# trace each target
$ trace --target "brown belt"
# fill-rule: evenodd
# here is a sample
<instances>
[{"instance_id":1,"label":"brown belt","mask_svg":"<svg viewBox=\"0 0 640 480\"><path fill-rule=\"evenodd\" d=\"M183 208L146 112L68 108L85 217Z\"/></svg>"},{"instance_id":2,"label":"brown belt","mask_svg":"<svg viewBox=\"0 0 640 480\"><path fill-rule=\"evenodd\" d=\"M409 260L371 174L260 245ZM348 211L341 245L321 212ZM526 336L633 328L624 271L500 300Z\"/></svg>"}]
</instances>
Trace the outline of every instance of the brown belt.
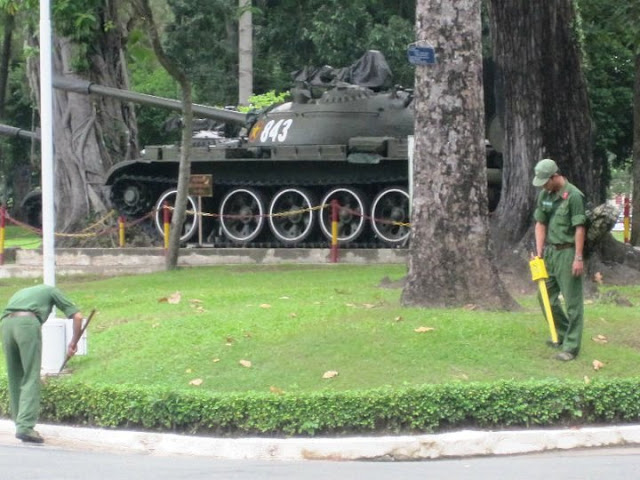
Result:
<instances>
[{"instance_id":1,"label":"brown belt","mask_svg":"<svg viewBox=\"0 0 640 480\"><path fill-rule=\"evenodd\" d=\"M5 316L12 317L23 317L32 316L36 317L36 314L32 312L28 311L16 311L12 312Z\"/></svg>"},{"instance_id":2,"label":"brown belt","mask_svg":"<svg viewBox=\"0 0 640 480\"><path fill-rule=\"evenodd\" d=\"M566 243L562 244L552 244L552 247L556 250L562 250L574 247L574 244L572 243Z\"/></svg>"}]
</instances>

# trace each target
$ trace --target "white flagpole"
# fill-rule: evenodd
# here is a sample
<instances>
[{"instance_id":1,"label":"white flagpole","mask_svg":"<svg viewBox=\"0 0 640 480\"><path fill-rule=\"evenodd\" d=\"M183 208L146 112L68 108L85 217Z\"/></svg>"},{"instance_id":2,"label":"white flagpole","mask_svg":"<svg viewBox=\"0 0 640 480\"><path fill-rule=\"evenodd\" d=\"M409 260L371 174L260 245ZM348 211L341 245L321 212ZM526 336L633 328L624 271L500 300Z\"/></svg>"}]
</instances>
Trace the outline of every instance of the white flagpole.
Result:
<instances>
[{"instance_id":1,"label":"white flagpole","mask_svg":"<svg viewBox=\"0 0 640 480\"><path fill-rule=\"evenodd\" d=\"M54 179L53 115L52 74L52 36L50 12L50 0L40 0L40 7L40 100L41 136L41 171L43 239L42 243L43 261L43 279L45 284L55 286L55 242ZM47 374L58 373L65 357L66 345L66 320L55 318L55 308L51 316L42 328L42 352L41 373Z\"/></svg>"},{"instance_id":2,"label":"white flagpole","mask_svg":"<svg viewBox=\"0 0 640 480\"><path fill-rule=\"evenodd\" d=\"M40 33L39 37L40 47L40 92L41 104L40 108L41 128L41 173L43 241L42 245L43 257L43 278L45 284L55 286L55 256L54 245L55 239L54 185L53 118L52 73L52 38L49 0L40 0Z\"/></svg>"}]
</instances>

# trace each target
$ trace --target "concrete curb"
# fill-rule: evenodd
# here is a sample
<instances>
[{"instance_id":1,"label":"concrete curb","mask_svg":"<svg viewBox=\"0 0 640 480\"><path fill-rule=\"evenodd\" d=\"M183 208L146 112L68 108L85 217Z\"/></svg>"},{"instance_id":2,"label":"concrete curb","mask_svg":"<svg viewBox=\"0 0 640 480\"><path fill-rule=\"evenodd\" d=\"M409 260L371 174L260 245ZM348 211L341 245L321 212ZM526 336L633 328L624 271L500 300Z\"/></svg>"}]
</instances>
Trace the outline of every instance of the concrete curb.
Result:
<instances>
[{"instance_id":1,"label":"concrete curb","mask_svg":"<svg viewBox=\"0 0 640 480\"><path fill-rule=\"evenodd\" d=\"M233 439L117 430L95 429L42 424L37 427L49 445L76 450L105 450L161 456L174 455L185 455L223 459L276 460L280 461L325 460L345 461L350 460L405 461L478 456L519 454L580 448L640 445L640 425L574 428L553 430L489 431L466 431L438 434L407 436L316 438L247 438ZM0 420L0 444L20 444L14 437L14 424L7 420Z\"/></svg>"}]
</instances>

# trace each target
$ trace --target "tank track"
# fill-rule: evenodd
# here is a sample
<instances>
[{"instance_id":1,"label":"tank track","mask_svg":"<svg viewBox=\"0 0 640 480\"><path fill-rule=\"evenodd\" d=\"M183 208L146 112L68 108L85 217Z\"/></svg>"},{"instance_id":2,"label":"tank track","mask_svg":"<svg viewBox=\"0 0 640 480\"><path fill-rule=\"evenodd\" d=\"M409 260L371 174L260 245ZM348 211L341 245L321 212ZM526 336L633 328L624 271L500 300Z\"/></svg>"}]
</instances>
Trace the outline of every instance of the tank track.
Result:
<instances>
[{"instance_id":1,"label":"tank track","mask_svg":"<svg viewBox=\"0 0 640 480\"><path fill-rule=\"evenodd\" d=\"M357 186L361 188L378 184L383 185L404 185L407 181L407 175L398 174L382 178L371 175L353 175L349 176L329 175L321 177L308 177L303 181L294 177L261 180L255 177L251 179L243 178L239 176L224 176L217 185L227 187L240 187L273 188L283 186L320 187L324 186L331 187L340 185ZM138 218L152 210L160 195L168 189L177 185L177 178L166 176L154 176L130 174L124 174L117 177L112 183L112 187L121 182L136 182L147 186L154 196L151 207L142 209L138 213ZM244 248L330 248L330 242L323 238L314 238L299 243L294 246L284 244L276 239L272 241L257 241L244 244ZM212 231L203 242L204 246L211 246L217 248L238 248L237 244L223 237L215 236ZM348 247L361 249L366 248L380 248L389 246L373 238L369 240L349 242ZM121 212L131 208L125 204L123 198L115 198L112 188L111 200L115 209ZM406 245L399 245L392 248L402 248ZM186 244L194 244L193 239Z\"/></svg>"}]
</instances>

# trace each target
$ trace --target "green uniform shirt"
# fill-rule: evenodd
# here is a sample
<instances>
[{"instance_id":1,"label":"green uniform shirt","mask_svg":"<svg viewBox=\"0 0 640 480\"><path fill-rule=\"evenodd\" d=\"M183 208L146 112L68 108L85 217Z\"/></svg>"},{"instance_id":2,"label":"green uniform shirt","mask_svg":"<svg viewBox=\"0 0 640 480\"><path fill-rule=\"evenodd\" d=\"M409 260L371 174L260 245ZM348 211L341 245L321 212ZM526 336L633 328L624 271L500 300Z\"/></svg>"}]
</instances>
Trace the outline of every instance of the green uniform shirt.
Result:
<instances>
[{"instance_id":1,"label":"green uniform shirt","mask_svg":"<svg viewBox=\"0 0 640 480\"><path fill-rule=\"evenodd\" d=\"M586 223L585 205L583 193L576 187L567 181L562 189L557 192L550 193L543 189L538 195L534 217L537 222L547 225L547 229L546 242L552 244L566 244L575 242L575 228Z\"/></svg>"},{"instance_id":2,"label":"green uniform shirt","mask_svg":"<svg viewBox=\"0 0 640 480\"><path fill-rule=\"evenodd\" d=\"M34 312L41 324L45 322L53 309L54 305L60 310L69 318L79 311L79 310L60 290L54 287L42 284L20 290L13 295L9 301L2 315L2 319L11 312L22 311Z\"/></svg>"}]
</instances>

